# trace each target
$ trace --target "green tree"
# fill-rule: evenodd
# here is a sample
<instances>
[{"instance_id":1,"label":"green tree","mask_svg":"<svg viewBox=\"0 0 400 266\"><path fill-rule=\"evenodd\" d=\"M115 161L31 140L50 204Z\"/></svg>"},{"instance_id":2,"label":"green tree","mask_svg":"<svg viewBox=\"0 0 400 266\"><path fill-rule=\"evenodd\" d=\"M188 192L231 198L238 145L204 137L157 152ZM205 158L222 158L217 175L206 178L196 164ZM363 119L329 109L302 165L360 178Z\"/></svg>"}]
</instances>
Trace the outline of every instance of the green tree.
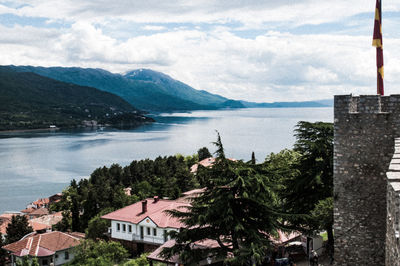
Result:
<instances>
[{"instance_id":1,"label":"green tree","mask_svg":"<svg viewBox=\"0 0 400 266\"><path fill-rule=\"evenodd\" d=\"M283 195L285 209L292 213L304 215L297 215L293 216L287 221L289 226L299 229L310 231L318 230L322 227L327 231L328 237L328 250L332 253L333 243L333 232L332 228L333 224L332 213L326 212L327 208L331 201L330 199L333 195L333 125L330 123L318 122L312 123L302 121L298 123L295 131L296 141L294 150L301 155L295 166L298 174L294 176L289 176L286 180L286 191ZM328 215L322 219L322 214Z\"/></svg>"},{"instance_id":2,"label":"green tree","mask_svg":"<svg viewBox=\"0 0 400 266\"><path fill-rule=\"evenodd\" d=\"M171 232L171 236L175 239L176 243L172 248L165 248L162 252L163 256L168 257L178 254L185 263L193 263L201 260L209 256L227 260L231 265L242 265L249 262L251 258L260 263L265 256L267 249L270 245L270 236L276 233L280 216L276 210L276 196L271 188L272 187L267 176L262 173L262 168L239 161L235 162L225 158L224 151L219 134L216 144L217 148L217 159L213 167L203 171L202 174L206 174L206 190L200 196L193 199L192 204L188 211L176 210L170 211L171 215L180 219L186 225L178 232ZM196 249L191 249L192 243L206 239L215 240L218 244L216 248ZM233 258L228 258L229 253L233 254Z\"/></svg>"},{"instance_id":3,"label":"green tree","mask_svg":"<svg viewBox=\"0 0 400 266\"><path fill-rule=\"evenodd\" d=\"M18 241L24 236L34 231L31 226L28 223L28 219L24 216L14 215L13 217L12 215L11 223L7 226L6 231L7 232L6 239L6 243L9 244Z\"/></svg>"},{"instance_id":4,"label":"green tree","mask_svg":"<svg viewBox=\"0 0 400 266\"><path fill-rule=\"evenodd\" d=\"M82 241L75 249L75 255L74 259L71 264L74 265L108 265L117 264L123 262L129 255L127 250L118 242L111 241L109 242L103 241L105 240L96 241L89 239Z\"/></svg>"},{"instance_id":5,"label":"green tree","mask_svg":"<svg viewBox=\"0 0 400 266\"><path fill-rule=\"evenodd\" d=\"M254 166L256 164L256 160L254 151L253 150L251 157L251 162Z\"/></svg>"},{"instance_id":6,"label":"green tree","mask_svg":"<svg viewBox=\"0 0 400 266\"><path fill-rule=\"evenodd\" d=\"M89 221L88 227L86 230L86 237L94 240L99 239L106 239L105 233L106 233L111 224L110 220L103 219L100 217L111 212L115 210L112 208L107 208L103 210L97 215Z\"/></svg>"},{"instance_id":7,"label":"green tree","mask_svg":"<svg viewBox=\"0 0 400 266\"><path fill-rule=\"evenodd\" d=\"M7 252L3 249L1 248L6 245L6 243L1 232L0 233L0 265L5 265L6 258L7 256Z\"/></svg>"},{"instance_id":8,"label":"green tree","mask_svg":"<svg viewBox=\"0 0 400 266\"><path fill-rule=\"evenodd\" d=\"M145 266L149 265L149 263L147 259L147 256L150 254L148 253L143 253L141 256L135 259L130 260L123 264L123 266Z\"/></svg>"},{"instance_id":9,"label":"green tree","mask_svg":"<svg viewBox=\"0 0 400 266\"><path fill-rule=\"evenodd\" d=\"M207 147L203 147L199 149L197 153L198 155L198 160L200 161L207 158L212 157L212 155L209 151Z\"/></svg>"}]
</instances>

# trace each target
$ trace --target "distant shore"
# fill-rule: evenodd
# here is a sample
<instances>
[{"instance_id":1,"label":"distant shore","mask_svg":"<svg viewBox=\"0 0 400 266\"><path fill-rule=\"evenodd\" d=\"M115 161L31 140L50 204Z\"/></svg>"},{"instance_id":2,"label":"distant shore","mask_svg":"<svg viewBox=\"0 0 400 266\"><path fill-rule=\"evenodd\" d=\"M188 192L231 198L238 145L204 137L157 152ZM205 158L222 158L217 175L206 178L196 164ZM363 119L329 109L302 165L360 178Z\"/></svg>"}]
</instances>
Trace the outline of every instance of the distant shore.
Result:
<instances>
[{"instance_id":1,"label":"distant shore","mask_svg":"<svg viewBox=\"0 0 400 266\"><path fill-rule=\"evenodd\" d=\"M59 128L40 128L36 129L23 129L7 130L0 130L0 134L3 133L21 133L30 132L47 131L57 131L61 129Z\"/></svg>"}]
</instances>

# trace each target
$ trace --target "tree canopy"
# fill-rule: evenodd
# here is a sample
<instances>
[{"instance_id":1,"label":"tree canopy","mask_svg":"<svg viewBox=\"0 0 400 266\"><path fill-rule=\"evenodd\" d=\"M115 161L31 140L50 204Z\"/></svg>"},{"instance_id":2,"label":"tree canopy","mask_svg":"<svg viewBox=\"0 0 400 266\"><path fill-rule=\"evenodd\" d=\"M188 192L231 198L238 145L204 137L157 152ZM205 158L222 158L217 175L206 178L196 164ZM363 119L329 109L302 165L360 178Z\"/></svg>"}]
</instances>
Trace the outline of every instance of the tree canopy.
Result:
<instances>
[{"instance_id":1,"label":"tree canopy","mask_svg":"<svg viewBox=\"0 0 400 266\"><path fill-rule=\"evenodd\" d=\"M249 257L258 262L262 261L266 254L267 248L270 244L270 237L275 234L279 227L278 222L281 217L277 209L277 199L269 179L260 166L240 161L233 161L226 159L219 134L216 143L217 149L217 159L212 168L208 168L198 174L205 175L206 189L201 195L192 199L192 205L186 210L173 210L170 214L181 219L185 226L178 232L170 232L176 243L174 247L163 249L163 256L168 257L178 254L184 263L196 262L209 256L221 259L229 260L230 264L242 265L249 262ZM192 243L206 239L214 240L218 243L217 247L202 249L191 249Z\"/></svg>"},{"instance_id":2,"label":"tree canopy","mask_svg":"<svg viewBox=\"0 0 400 266\"><path fill-rule=\"evenodd\" d=\"M6 243L9 244L18 241L24 236L32 232L33 232L33 230L31 226L29 226L28 220L26 216L20 215L14 215L13 217L12 215L11 223L9 223L6 229L7 234L6 237Z\"/></svg>"}]
</instances>

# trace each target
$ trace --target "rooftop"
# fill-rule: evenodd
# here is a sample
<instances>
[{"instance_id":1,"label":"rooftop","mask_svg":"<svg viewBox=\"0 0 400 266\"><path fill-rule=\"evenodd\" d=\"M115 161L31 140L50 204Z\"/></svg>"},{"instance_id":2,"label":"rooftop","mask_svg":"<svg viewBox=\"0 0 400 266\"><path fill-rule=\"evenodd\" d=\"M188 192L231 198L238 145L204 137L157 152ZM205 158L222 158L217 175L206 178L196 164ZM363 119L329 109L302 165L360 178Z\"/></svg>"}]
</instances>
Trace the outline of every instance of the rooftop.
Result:
<instances>
[{"instance_id":1,"label":"rooftop","mask_svg":"<svg viewBox=\"0 0 400 266\"><path fill-rule=\"evenodd\" d=\"M80 238L61 232L55 231L47 233L34 235L25 238L21 240L10 244L3 247L4 249L9 251L18 256L25 256L27 255L40 257L53 255L57 251L63 250L79 245L80 241Z\"/></svg>"},{"instance_id":2,"label":"rooftop","mask_svg":"<svg viewBox=\"0 0 400 266\"><path fill-rule=\"evenodd\" d=\"M134 224L138 224L147 217L153 221L158 227L163 228L179 228L185 225L179 221L179 219L172 217L165 212L167 210L182 209L191 205L185 201L169 200L160 199L157 201L152 198L148 198L146 201L147 207L147 211L145 212L142 211L142 201L133 204L103 216L101 217L104 219L115 220L133 223Z\"/></svg>"}]
</instances>

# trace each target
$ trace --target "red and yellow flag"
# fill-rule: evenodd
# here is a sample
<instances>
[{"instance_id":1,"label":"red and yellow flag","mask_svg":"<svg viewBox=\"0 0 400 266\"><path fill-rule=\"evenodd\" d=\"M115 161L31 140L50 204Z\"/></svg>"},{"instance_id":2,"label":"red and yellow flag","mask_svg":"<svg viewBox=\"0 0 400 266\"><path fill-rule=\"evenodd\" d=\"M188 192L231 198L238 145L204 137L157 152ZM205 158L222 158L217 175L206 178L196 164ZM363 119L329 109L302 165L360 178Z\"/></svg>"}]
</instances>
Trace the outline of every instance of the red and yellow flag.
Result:
<instances>
[{"instance_id":1,"label":"red and yellow flag","mask_svg":"<svg viewBox=\"0 0 400 266\"><path fill-rule=\"evenodd\" d=\"M382 30L382 21L381 4L381 0L377 0L376 2L375 17L373 39L372 45L376 47L376 53L377 75L377 94L382 95L384 95L384 89L383 80L384 76L383 57L383 53Z\"/></svg>"}]
</instances>

